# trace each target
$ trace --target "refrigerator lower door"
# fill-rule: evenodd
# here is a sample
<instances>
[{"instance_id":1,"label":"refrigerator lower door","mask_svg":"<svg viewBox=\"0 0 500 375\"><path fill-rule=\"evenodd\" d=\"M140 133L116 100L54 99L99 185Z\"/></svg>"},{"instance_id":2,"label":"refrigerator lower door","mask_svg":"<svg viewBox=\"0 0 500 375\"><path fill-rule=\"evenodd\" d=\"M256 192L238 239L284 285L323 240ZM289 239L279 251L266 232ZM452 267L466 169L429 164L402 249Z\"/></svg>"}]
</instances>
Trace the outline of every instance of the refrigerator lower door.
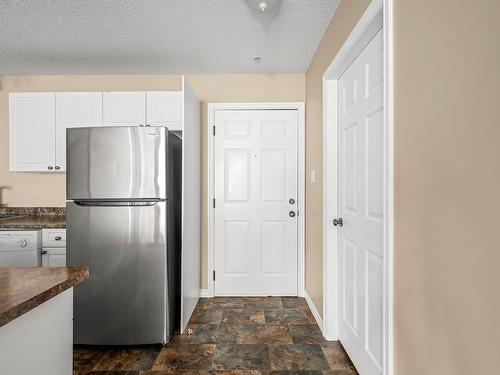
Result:
<instances>
[{"instance_id":1,"label":"refrigerator lower door","mask_svg":"<svg viewBox=\"0 0 500 375\"><path fill-rule=\"evenodd\" d=\"M167 342L171 334L168 310L167 259L167 248L166 227L167 208L166 201L160 202L134 202L129 207L123 202L114 206L112 202L101 205L67 203L67 266L88 266L90 270L90 278L76 287L74 291L74 342L78 344L117 345L125 345Z\"/></svg>"}]
</instances>

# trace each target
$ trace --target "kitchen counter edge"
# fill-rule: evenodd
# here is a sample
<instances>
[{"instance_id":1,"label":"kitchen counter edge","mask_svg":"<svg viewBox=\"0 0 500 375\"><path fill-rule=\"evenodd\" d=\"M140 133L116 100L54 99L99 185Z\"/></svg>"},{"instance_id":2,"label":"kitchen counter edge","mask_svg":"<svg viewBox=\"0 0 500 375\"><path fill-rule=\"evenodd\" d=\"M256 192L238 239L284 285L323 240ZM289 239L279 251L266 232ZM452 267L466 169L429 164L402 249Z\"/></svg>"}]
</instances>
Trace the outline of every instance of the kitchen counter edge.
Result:
<instances>
[{"instance_id":1,"label":"kitchen counter edge","mask_svg":"<svg viewBox=\"0 0 500 375\"><path fill-rule=\"evenodd\" d=\"M55 267L51 268L31 267L8 267L6 268L0 268L0 327L5 325L70 288L89 278L89 271L88 267Z\"/></svg>"}]
</instances>

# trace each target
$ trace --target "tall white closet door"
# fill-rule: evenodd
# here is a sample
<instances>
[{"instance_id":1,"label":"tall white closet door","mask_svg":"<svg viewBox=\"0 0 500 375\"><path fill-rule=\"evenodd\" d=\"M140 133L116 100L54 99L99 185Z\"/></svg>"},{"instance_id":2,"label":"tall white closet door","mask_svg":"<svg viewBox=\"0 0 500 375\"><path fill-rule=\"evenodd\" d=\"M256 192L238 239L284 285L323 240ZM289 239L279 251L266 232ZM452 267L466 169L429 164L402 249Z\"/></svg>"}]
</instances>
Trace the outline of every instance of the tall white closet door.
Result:
<instances>
[{"instance_id":1,"label":"tall white closet door","mask_svg":"<svg viewBox=\"0 0 500 375\"><path fill-rule=\"evenodd\" d=\"M382 374L384 353L383 330L383 244L384 206L384 165L383 78L383 33L379 32L349 67L339 80L338 111L338 205L339 216L343 219L343 226L338 228L338 261L340 268L338 276L339 288L339 338L360 374Z\"/></svg>"}]
</instances>

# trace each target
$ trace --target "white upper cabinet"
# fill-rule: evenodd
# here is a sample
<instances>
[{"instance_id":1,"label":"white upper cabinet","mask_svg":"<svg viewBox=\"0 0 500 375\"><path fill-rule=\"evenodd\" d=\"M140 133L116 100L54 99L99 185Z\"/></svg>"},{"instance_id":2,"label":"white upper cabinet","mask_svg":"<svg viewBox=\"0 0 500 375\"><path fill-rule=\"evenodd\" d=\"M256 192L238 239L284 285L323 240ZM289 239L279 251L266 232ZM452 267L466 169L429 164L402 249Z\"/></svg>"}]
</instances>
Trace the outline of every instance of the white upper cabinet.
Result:
<instances>
[{"instance_id":1,"label":"white upper cabinet","mask_svg":"<svg viewBox=\"0 0 500 375\"><path fill-rule=\"evenodd\" d=\"M131 126L146 125L146 92L103 92L103 126Z\"/></svg>"},{"instance_id":2,"label":"white upper cabinet","mask_svg":"<svg viewBox=\"0 0 500 375\"><path fill-rule=\"evenodd\" d=\"M144 91L116 92L109 91L105 92L57 92L9 93L10 161L10 171L39 172L62 172L66 170L65 160L66 154L66 129L74 127L117 126L165 126L172 130L183 130L183 120L184 97L182 91Z\"/></svg>"},{"instance_id":3,"label":"white upper cabinet","mask_svg":"<svg viewBox=\"0 0 500 375\"><path fill-rule=\"evenodd\" d=\"M41 93L9 93L9 99L10 171L52 171L55 167L55 93L39 92Z\"/></svg>"},{"instance_id":4,"label":"white upper cabinet","mask_svg":"<svg viewBox=\"0 0 500 375\"><path fill-rule=\"evenodd\" d=\"M66 129L77 127L89 127L102 126L103 122L102 92L58 92L56 95L56 138L55 142L56 152L55 170L65 171L66 147Z\"/></svg>"},{"instance_id":5,"label":"white upper cabinet","mask_svg":"<svg viewBox=\"0 0 500 375\"><path fill-rule=\"evenodd\" d=\"M183 95L181 91L151 91L146 93L147 113L147 117L146 124L152 126L166 126L170 130L182 130L183 100Z\"/></svg>"}]
</instances>

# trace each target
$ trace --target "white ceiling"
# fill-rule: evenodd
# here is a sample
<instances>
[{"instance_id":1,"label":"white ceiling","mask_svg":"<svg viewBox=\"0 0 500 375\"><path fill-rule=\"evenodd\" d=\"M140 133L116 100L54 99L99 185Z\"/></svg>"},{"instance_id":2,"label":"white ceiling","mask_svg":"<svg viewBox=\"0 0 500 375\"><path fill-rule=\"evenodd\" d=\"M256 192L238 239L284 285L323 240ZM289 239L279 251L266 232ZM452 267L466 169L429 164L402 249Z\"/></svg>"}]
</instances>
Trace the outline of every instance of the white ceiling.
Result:
<instances>
[{"instance_id":1,"label":"white ceiling","mask_svg":"<svg viewBox=\"0 0 500 375\"><path fill-rule=\"evenodd\" d=\"M282 0L264 13L248 5L251 0L0 0L0 74L139 74L168 73L299 73L305 72L340 1L336 0ZM261 56L263 62L259 65L253 61L254 56Z\"/></svg>"}]
</instances>

